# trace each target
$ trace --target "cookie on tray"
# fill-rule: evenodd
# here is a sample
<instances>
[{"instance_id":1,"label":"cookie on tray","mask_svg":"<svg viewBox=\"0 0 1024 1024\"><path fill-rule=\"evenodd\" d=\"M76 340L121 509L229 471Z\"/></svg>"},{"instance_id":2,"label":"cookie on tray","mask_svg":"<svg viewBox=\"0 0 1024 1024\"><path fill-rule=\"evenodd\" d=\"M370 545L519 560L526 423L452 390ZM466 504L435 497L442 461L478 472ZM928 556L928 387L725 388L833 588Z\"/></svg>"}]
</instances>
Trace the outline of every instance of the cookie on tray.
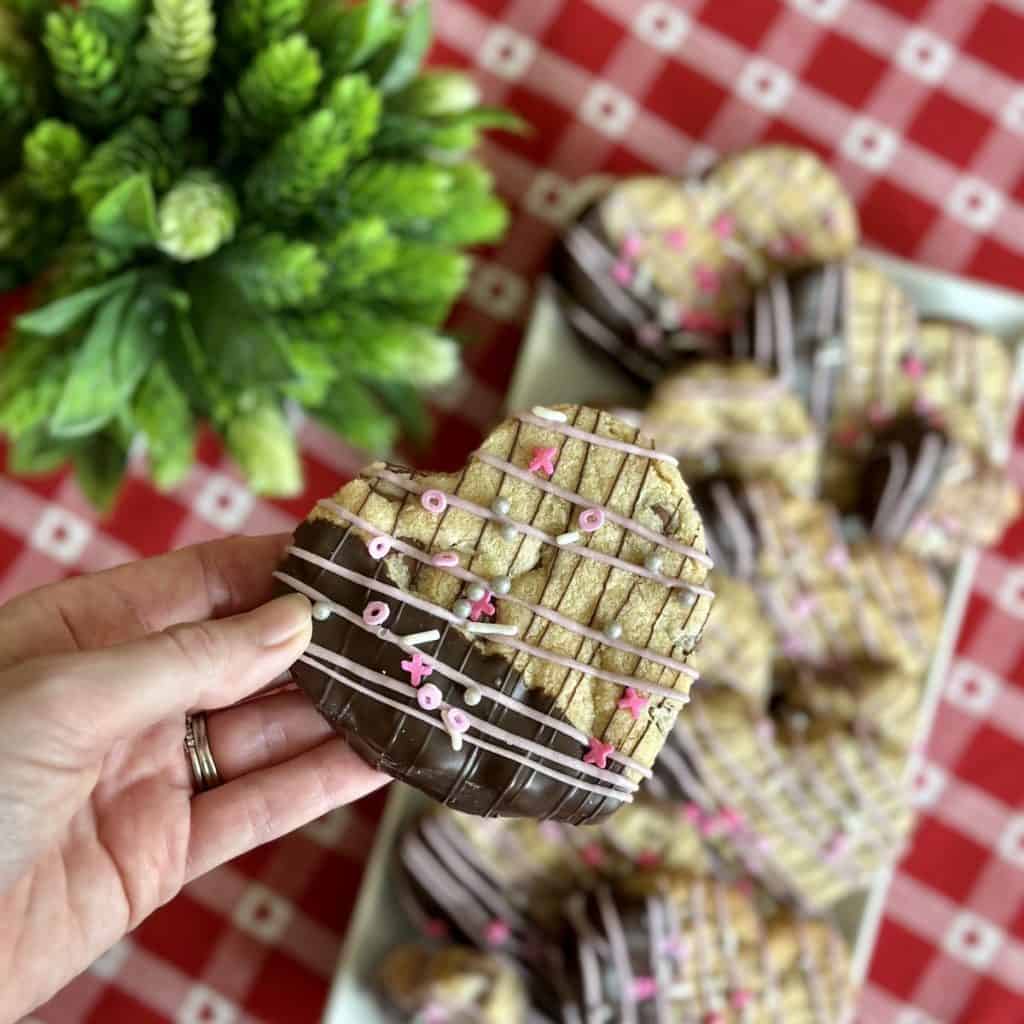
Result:
<instances>
[{"instance_id":1,"label":"cookie on tray","mask_svg":"<svg viewBox=\"0 0 1024 1024\"><path fill-rule=\"evenodd\" d=\"M841 259L856 246L860 234L856 207L836 174L812 151L784 145L765 145L728 156L712 169L706 180L707 187L718 193L717 200L732 218L733 236L740 245L758 254L765 268L791 270ZM758 277L768 276L764 269Z\"/></svg>"},{"instance_id":2,"label":"cookie on tray","mask_svg":"<svg viewBox=\"0 0 1024 1024\"><path fill-rule=\"evenodd\" d=\"M952 566L969 547L983 547L995 542L1021 510L1021 494L1003 467L990 462L984 457L952 442L946 431L925 418L910 414L894 419L874 435L871 448L863 464L859 482L859 512L873 537L887 544L899 544L929 560Z\"/></svg>"},{"instance_id":3,"label":"cookie on tray","mask_svg":"<svg viewBox=\"0 0 1024 1024\"><path fill-rule=\"evenodd\" d=\"M412 945L396 947L386 956L378 971L378 983L386 1002L403 1015L402 1019L420 1024L527 1024L530 1006L519 974L511 965L495 955L455 945L435 949Z\"/></svg>"},{"instance_id":4,"label":"cookie on tray","mask_svg":"<svg viewBox=\"0 0 1024 1024\"><path fill-rule=\"evenodd\" d=\"M598 410L568 406L519 414L498 426L458 473L436 474L373 463L332 498L321 501L301 527L276 578L315 601L313 643L294 667L296 682L366 761L456 809L475 814L594 822L629 802L653 763L697 673L685 637L699 635L712 602L702 525L673 457L658 451L634 428Z\"/></svg>"},{"instance_id":5,"label":"cookie on tray","mask_svg":"<svg viewBox=\"0 0 1024 1024\"><path fill-rule=\"evenodd\" d=\"M679 370L665 377L656 388L643 419L644 430L663 448L678 456L683 474L690 480L709 475L732 475L742 479L770 478L776 481L785 491L809 497L816 490L819 471L819 439L799 398L788 390L783 379L750 362L721 363L704 361Z\"/></svg>"},{"instance_id":6,"label":"cookie on tray","mask_svg":"<svg viewBox=\"0 0 1024 1024\"><path fill-rule=\"evenodd\" d=\"M788 494L771 480L741 481L733 477L712 477L692 483L691 492L703 520L708 547L718 570L740 579L770 579L791 573L795 581L806 587L833 580L836 566L847 563L849 554L836 510L827 503Z\"/></svg>"},{"instance_id":7,"label":"cookie on tray","mask_svg":"<svg viewBox=\"0 0 1024 1024\"><path fill-rule=\"evenodd\" d=\"M691 815L707 835L727 848L775 891L808 907L826 907L869 881L877 869L893 862L902 850L914 817L902 779L906 750L866 730L858 733L839 721L811 719L804 711L788 710L785 719L753 713L743 699L720 690L696 696L687 716L677 721L671 742L679 756L660 760L656 774L661 790L675 798L692 802Z\"/></svg>"},{"instance_id":8,"label":"cookie on tray","mask_svg":"<svg viewBox=\"0 0 1024 1024\"><path fill-rule=\"evenodd\" d=\"M670 882L641 901L624 897L605 887L588 896L579 893L568 906L573 935L566 943L575 956L577 1003L563 1019L648 1024L674 1020L716 1024L784 1020L789 1024L844 1020L850 1006L849 953L837 930L823 921L803 918L787 912L764 913L748 888L707 878Z\"/></svg>"},{"instance_id":9,"label":"cookie on tray","mask_svg":"<svg viewBox=\"0 0 1024 1024\"><path fill-rule=\"evenodd\" d=\"M885 419L913 403L917 393L917 314L909 297L876 266L859 256L770 280L756 295L747 318L734 329L727 342L733 358L754 361L781 377L802 397L816 427L831 434L836 444L854 448L868 423Z\"/></svg>"},{"instance_id":10,"label":"cookie on tray","mask_svg":"<svg viewBox=\"0 0 1024 1024\"><path fill-rule=\"evenodd\" d=\"M716 344L709 334L728 325L736 310L746 304L749 287L742 264L731 259L723 240L708 223L707 198L698 187L674 179L649 177L623 180L588 208L555 245L549 266L567 322L582 341L643 382L654 383L669 368L693 356L716 350Z\"/></svg>"},{"instance_id":11,"label":"cookie on tray","mask_svg":"<svg viewBox=\"0 0 1024 1024\"><path fill-rule=\"evenodd\" d=\"M715 604L703 632L694 662L701 674L701 687L726 686L746 696L752 707L760 708L766 705L771 689L771 676L776 644L774 631L761 606L757 592L750 583L715 572L711 578L711 585L716 594Z\"/></svg>"}]
</instances>

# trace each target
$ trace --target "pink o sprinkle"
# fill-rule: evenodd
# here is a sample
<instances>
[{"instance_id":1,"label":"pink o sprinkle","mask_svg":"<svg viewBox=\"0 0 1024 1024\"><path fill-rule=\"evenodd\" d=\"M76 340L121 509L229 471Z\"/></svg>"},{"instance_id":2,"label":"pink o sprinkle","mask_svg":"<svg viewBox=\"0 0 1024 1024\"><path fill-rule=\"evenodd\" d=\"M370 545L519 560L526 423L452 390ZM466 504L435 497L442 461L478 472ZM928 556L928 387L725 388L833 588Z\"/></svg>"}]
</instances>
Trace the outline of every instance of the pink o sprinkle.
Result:
<instances>
[{"instance_id":1,"label":"pink o sprinkle","mask_svg":"<svg viewBox=\"0 0 1024 1024\"><path fill-rule=\"evenodd\" d=\"M729 213L724 213L717 218L713 225L713 229L718 236L723 239L728 239L736 232L736 217Z\"/></svg>"},{"instance_id":2,"label":"pink o sprinkle","mask_svg":"<svg viewBox=\"0 0 1024 1024\"><path fill-rule=\"evenodd\" d=\"M879 426L885 424L889 419L889 412L885 407L878 403L874 403L868 410L868 417L871 424L875 426Z\"/></svg>"},{"instance_id":3,"label":"pink o sprinkle","mask_svg":"<svg viewBox=\"0 0 1024 1024\"><path fill-rule=\"evenodd\" d=\"M590 533L594 532L603 526L605 519L605 514L603 510L599 508L588 508L581 513L579 519L579 526L582 531L586 533Z\"/></svg>"},{"instance_id":4,"label":"pink o sprinkle","mask_svg":"<svg viewBox=\"0 0 1024 1024\"><path fill-rule=\"evenodd\" d=\"M580 850L580 858L588 867L597 868L604 864L605 854L603 849L598 843L589 843Z\"/></svg>"},{"instance_id":5,"label":"pink o sprinkle","mask_svg":"<svg viewBox=\"0 0 1024 1024\"><path fill-rule=\"evenodd\" d=\"M635 856L635 862L638 867L645 870L649 870L654 869L660 866L662 859L660 854L652 850L642 850Z\"/></svg>"},{"instance_id":6,"label":"pink o sprinkle","mask_svg":"<svg viewBox=\"0 0 1024 1024\"><path fill-rule=\"evenodd\" d=\"M367 545L367 552L375 559L380 559L387 555L392 549L393 542L392 537L381 535L371 539Z\"/></svg>"},{"instance_id":7,"label":"pink o sprinkle","mask_svg":"<svg viewBox=\"0 0 1024 1024\"><path fill-rule=\"evenodd\" d=\"M444 512L447 507L447 498L444 493L436 489L428 489L421 494L420 499L420 503L424 509L433 514L440 514Z\"/></svg>"},{"instance_id":8,"label":"pink o sprinkle","mask_svg":"<svg viewBox=\"0 0 1024 1024\"><path fill-rule=\"evenodd\" d=\"M642 250L643 244L641 237L635 233L631 233L625 237L622 243L620 252L623 260L635 260L640 254Z\"/></svg>"},{"instance_id":9,"label":"pink o sprinkle","mask_svg":"<svg viewBox=\"0 0 1024 1024\"><path fill-rule=\"evenodd\" d=\"M923 376L925 368L922 360L916 353L908 352L903 357L901 361L901 367L905 375L912 379L917 380Z\"/></svg>"},{"instance_id":10,"label":"pink o sprinkle","mask_svg":"<svg viewBox=\"0 0 1024 1024\"><path fill-rule=\"evenodd\" d=\"M752 995L748 990L742 989L737 989L732 992L730 996L730 1005L735 1009L742 1010L749 1006L752 1000Z\"/></svg>"},{"instance_id":11,"label":"pink o sprinkle","mask_svg":"<svg viewBox=\"0 0 1024 1024\"><path fill-rule=\"evenodd\" d=\"M674 228L665 232L664 239L666 244L670 247L676 250L680 250L685 247L687 239L687 233L681 228Z\"/></svg>"},{"instance_id":12,"label":"pink o sprinkle","mask_svg":"<svg viewBox=\"0 0 1024 1024\"><path fill-rule=\"evenodd\" d=\"M443 719L449 731L460 734L468 732L470 725L469 717L462 710L455 708L447 708L442 715Z\"/></svg>"},{"instance_id":13,"label":"pink o sprinkle","mask_svg":"<svg viewBox=\"0 0 1024 1024\"><path fill-rule=\"evenodd\" d=\"M619 261L613 266L612 275L615 281L623 286L629 285L633 278L633 269L627 262Z\"/></svg>"},{"instance_id":14,"label":"pink o sprinkle","mask_svg":"<svg viewBox=\"0 0 1024 1024\"><path fill-rule=\"evenodd\" d=\"M448 551L444 552L440 552L432 556L431 560L431 564L436 567L443 568L451 568L457 566L460 562L458 556L455 552Z\"/></svg>"},{"instance_id":15,"label":"pink o sprinkle","mask_svg":"<svg viewBox=\"0 0 1024 1024\"><path fill-rule=\"evenodd\" d=\"M439 688L432 684L428 683L421 686L417 691L417 702L422 709L432 711L439 707L442 702L442 694Z\"/></svg>"},{"instance_id":16,"label":"pink o sprinkle","mask_svg":"<svg viewBox=\"0 0 1024 1024\"><path fill-rule=\"evenodd\" d=\"M382 624L388 619L390 612L389 606L385 603L381 601L370 601L363 610L362 617L364 623L370 626L377 626Z\"/></svg>"},{"instance_id":17,"label":"pink o sprinkle","mask_svg":"<svg viewBox=\"0 0 1024 1024\"><path fill-rule=\"evenodd\" d=\"M698 265L694 271L694 275L700 290L706 293L714 293L720 290L722 282L721 274L713 268L705 265Z\"/></svg>"},{"instance_id":18,"label":"pink o sprinkle","mask_svg":"<svg viewBox=\"0 0 1024 1024\"><path fill-rule=\"evenodd\" d=\"M641 975L634 977L632 985L632 995L636 1001L641 1002L651 999L655 996L658 990L657 984L654 978L650 976Z\"/></svg>"},{"instance_id":19,"label":"pink o sprinkle","mask_svg":"<svg viewBox=\"0 0 1024 1024\"><path fill-rule=\"evenodd\" d=\"M485 938L487 943L492 946L497 946L502 945L508 941L511 931L508 924L504 921L500 919L492 919L485 928Z\"/></svg>"}]
</instances>

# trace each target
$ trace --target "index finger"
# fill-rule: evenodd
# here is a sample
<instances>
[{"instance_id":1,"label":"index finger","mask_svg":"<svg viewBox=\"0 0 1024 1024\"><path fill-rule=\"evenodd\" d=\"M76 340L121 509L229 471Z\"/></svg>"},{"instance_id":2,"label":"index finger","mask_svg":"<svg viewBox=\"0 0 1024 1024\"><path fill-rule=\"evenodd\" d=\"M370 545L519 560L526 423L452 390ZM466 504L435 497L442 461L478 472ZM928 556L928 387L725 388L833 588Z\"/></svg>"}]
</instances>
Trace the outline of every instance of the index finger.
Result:
<instances>
[{"instance_id":1,"label":"index finger","mask_svg":"<svg viewBox=\"0 0 1024 1024\"><path fill-rule=\"evenodd\" d=\"M254 537L239 537L205 543L101 572L54 583L17 597L0 610L0 668L44 654L73 653L127 642L180 623L216 618L250 610L272 597L272 574L290 539L287 533Z\"/></svg>"}]
</instances>

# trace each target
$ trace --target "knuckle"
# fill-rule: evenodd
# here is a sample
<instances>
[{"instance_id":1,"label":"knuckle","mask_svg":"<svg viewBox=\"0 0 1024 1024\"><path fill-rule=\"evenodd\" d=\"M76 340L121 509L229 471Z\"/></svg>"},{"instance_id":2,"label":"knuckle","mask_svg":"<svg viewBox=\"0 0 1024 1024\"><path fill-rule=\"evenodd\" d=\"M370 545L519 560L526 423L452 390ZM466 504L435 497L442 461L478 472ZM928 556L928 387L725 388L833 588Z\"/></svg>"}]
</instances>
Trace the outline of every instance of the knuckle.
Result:
<instances>
[{"instance_id":1,"label":"knuckle","mask_svg":"<svg viewBox=\"0 0 1024 1024\"><path fill-rule=\"evenodd\" d=\"M186 661L190 669L198 675L215 675L225 662L224 644L219 633L211 624L203 622L174 626L164 631L163 636L168 644L172 645L177 655Z\"/></svg>"}]
</instances>

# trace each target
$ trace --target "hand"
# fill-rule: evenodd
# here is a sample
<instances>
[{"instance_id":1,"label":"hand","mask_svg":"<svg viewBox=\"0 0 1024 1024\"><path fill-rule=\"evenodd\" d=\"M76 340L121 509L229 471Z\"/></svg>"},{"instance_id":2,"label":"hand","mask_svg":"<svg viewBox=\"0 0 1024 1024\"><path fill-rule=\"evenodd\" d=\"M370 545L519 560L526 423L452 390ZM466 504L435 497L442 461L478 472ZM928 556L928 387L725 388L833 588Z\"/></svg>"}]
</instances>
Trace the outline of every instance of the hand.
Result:
<instances>
[{"instance_id":1,"label":"hand","mask_svg":"<svg viewBox=\"0 0 1024 1024\"><path fill-rule=\"evenodd\" d=\"M0 1019L11 1022L38 1005L196 876L380 786L387 778L369 769L331 730L304 695L293 691L274 693L231 707L270 685L301 654L311 635L310 604L298 594L270 601L271 574L289 538L263 537L221 541L42 588L0 607ZM223 784L196 796L183 743L186 712L222 708L208 715L209 741Z\"/></svg>"}]
</instances>

